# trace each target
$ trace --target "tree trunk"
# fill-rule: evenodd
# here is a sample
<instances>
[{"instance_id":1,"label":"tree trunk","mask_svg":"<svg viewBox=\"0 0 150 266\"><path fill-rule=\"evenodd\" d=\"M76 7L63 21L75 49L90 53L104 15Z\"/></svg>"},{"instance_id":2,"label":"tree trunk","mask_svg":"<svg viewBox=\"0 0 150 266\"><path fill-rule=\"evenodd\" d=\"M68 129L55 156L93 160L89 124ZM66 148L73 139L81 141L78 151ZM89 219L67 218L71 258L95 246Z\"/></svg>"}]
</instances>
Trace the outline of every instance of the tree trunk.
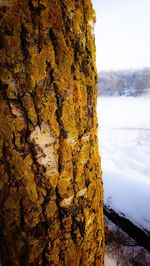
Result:
<instances>
[{"instance_id":1,"label":"tree trunk","mask_svg":"<svg viewBox=\"0 0 150 266\"><path fill-rule=\"evenodd\" d=\"M103 266L104 246L103 211L103 197L100 162L98 151L96 106L97 90L97 79L95 63L95 49L92 28L92 24L95 18L90 0L0 0L0 139L0 213L1 219L0 228L1 234L0 245L2 265L29 266L47 265L82 266Z\"/></svg>"}]
</instances>

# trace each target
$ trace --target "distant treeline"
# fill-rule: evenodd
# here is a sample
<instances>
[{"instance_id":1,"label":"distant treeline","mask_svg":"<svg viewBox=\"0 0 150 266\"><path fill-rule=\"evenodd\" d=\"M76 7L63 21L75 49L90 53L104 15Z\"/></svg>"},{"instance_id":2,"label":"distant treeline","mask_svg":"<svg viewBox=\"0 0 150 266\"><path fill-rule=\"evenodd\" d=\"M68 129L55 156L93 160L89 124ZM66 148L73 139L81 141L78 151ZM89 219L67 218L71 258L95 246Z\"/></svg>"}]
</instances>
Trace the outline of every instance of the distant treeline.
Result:
<instances>
[{"instance_id":1,"label":"distant treeline","mask_svg":"<svg viewBox=\"0 0 150 266\"><path fill-rule=\"evenodd\" d=\"M132 70L118 71L100 72L98 76L98 84L99 94L101 95L110 96L121 95L132 96L136 96L146 94L150 94L150 68L143 68L145 69L137 70Z\"/></svg>"}]
</instances>

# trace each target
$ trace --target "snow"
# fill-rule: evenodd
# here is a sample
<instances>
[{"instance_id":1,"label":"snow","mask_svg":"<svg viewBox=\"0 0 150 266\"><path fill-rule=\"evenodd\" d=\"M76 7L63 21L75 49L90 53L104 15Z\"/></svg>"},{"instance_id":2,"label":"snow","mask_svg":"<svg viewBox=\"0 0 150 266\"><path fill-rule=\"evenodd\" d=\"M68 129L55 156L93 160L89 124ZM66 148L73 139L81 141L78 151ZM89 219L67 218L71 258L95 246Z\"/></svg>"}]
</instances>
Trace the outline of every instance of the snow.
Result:
<instances>
[{"instance_id":1,"label":"snow","mask_svg":"<svg viewBox=\"0 0 150 266\"><path fill-rule=\"evenodd\" d=\"M99 124L99 143L101 155L104 187L104 203L109 207L121 215L125 217L142 229L150 231L150 214L149 210L150 202L150 98L146 97L100 97L98 100L98 107L97 105Z\"/></svg>"},{"instance_id":2,"label":"snow","mask_svg":"<svg viewBox=\"0 0 150 266\"><path fill-rule=\"evenodd\" d=\"M132 265L149 266L150 264L150 254L145 248L141 246L132 238L120 228L115 224L113 223L105 216L105 233L106 231L105 238L105 266L134 266Z\"/></svg>"}]
</instances>

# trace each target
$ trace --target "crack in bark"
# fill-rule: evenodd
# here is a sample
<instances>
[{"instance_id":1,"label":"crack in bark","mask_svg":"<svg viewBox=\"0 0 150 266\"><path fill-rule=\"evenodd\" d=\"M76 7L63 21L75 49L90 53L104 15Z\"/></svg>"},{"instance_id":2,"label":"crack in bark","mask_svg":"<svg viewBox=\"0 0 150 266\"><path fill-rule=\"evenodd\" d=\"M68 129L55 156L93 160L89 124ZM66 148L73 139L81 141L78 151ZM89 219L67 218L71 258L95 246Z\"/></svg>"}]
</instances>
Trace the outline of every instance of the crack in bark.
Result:
<instances>
[{"instance_id":1,"label":"crack in bark","mask_svg":"<svg viewBox=\"0 0 150 266\"><path fill-rule=\"evenodd\" d=\"M29 128L29 124L31 124L33 127L34 129L35 127L31 119L29 118L26 107L24 106L22 98L19 96L17 100L18 100L18 104L19 103L23 113L24 118L27 124L27 128Z\"/></svg>"},{"instance_id":2,"label":"crack in bark","mask_svg":"<svg viewBox=\"0 0 150 266\"><path fill-rule=\"evenodd\" d=\"M49 34L50 39L52 42L53 47L55 54L55 58L57 64L57 60L58 48L58 40L56 35L53 29L51 28L50 27Z\"/></svg>"},{"instance_id":3,"label":"crack in bark","mask_svg":"<svg viewBox=\"0 0 150 266\"><path fill-rule=\"evenodd\" d=\"M8 87L8 84L4 83L0 80L0 90L2 93L4 101L8 102L7 101L7 92L6 91Z\"/></svg>"},{"instance_id":4,"label":"crack in bark","mask_svg":"<svg viewBox=\"0 0 150 266\"><path fill-rule=\"evenodd\" d=\"M28 57L29 53L28 48L29 48L29 44L27 40L27 32L28 34L26 27L25 28L24 24L21 25L21 30L20 34L21 42L22 51L25 61Z\"/></svg>"},{"instance_id":5,"label":"crack in bark","mask_svg":"<svg viewBox=\"0 0 150 266\"><path fill-rule=\"evenodd\" d=\"M58 211L58 215L60 223L60 227L62 231L63 229L63 222L62 221L64 217L65 212L64 211L65 209L60 206L60 203L62 199L58 191L58 186L56 186L56 203Z\"/></svg>"},{"instance_id":6,"label":"crack in bark","mask_svg":"<svg viewBox=\"0 0 150 266\"><path fill-rule=\"evenodd\" d=\"M54 81L53 86L54 84L54 89L56 98L57 106L56 114L56 118L60 128L60 136L63 138L67 138L67 134L68 135L64 128L63 123L61 119L62 114L62 110L63 106L64 98L60 93L56 83Z\"/></svg>"},{"instance_id":7,"label":"crack in bark","mask_svg":"<svg viewBox=\"0 0 150 266\"><path fill-rule=\"evenodd\" d=\"M38 127L41 128L41 121L38 108L37 105L37 103L35 99L36 95L36 87L35 90L31 95L32 95L32 98L35 110L37 118L37 122L36 126L40 126Z\"/></svg>"},{"instance_id":8,"label":"crack in bark","mask_svg":"<svg viewBox=\"0 0 150 266\"><path fill-rule=\"evenodd\" d=\"M42 265L40 266L47 266L47 261L45 253L46 252L46 248L45 247L42 251Z\"/></svg>"}]
</instances>

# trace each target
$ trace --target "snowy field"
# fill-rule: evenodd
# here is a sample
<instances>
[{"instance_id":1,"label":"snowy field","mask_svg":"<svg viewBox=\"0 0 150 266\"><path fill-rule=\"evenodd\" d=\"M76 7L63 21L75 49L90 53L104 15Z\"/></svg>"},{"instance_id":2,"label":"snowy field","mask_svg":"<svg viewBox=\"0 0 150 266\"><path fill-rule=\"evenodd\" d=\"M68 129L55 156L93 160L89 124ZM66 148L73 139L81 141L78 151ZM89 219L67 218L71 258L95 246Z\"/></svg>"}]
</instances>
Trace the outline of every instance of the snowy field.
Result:
<instances>
[{"instance_id":1,"label":"snowy field","mask_svg":"<svg viewBox=\"0 0 150 266\"><path fill-rule=\"evenodd\" d=\"M104 201L106 205L121 215L125 217L142 229L150 230L150 150L150 97L141 97L137 98L131 97L101 97L98 101L97 110L98 108L99 130L99 142L101 155L104 187Z\"/></svg>"}]
</instances>

